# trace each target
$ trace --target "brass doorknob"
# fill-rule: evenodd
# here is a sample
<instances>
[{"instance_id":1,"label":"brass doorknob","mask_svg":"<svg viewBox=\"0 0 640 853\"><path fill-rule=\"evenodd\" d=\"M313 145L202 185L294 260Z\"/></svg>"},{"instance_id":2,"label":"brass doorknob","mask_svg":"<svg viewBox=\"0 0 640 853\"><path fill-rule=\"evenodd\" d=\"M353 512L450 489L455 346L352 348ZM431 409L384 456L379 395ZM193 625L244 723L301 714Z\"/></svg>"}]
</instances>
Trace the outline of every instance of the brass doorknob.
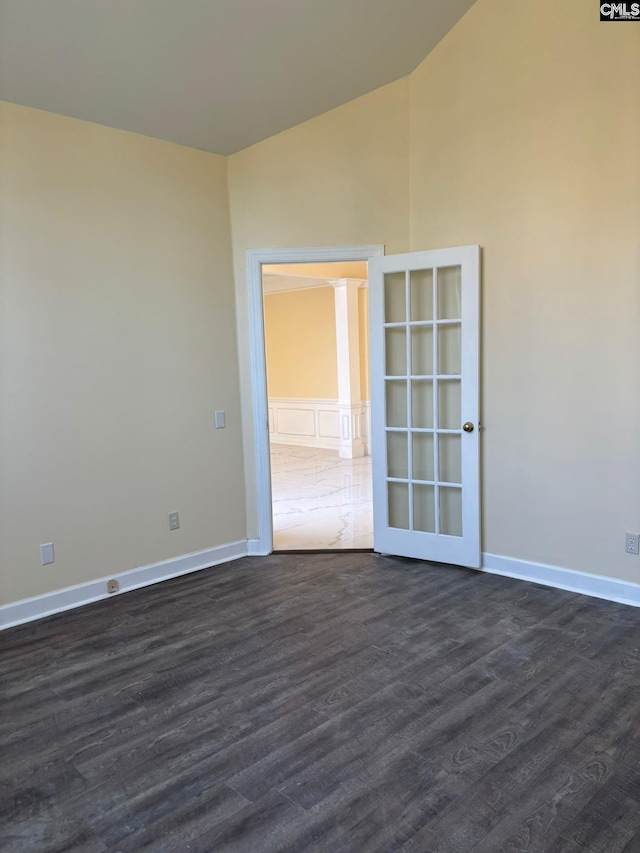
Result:
<instances>
[{"instance_id":1,"label":"brass doorknob","mask_svg":"<svg viewBox=\"0 0 640 853\"><path fill-rule=\"evenodd\" d=\"M462 428L465 432L470 433L474 431L474 427L473 423L469 422L465 422L462 427Z\"/></svg>"}]
</instances>

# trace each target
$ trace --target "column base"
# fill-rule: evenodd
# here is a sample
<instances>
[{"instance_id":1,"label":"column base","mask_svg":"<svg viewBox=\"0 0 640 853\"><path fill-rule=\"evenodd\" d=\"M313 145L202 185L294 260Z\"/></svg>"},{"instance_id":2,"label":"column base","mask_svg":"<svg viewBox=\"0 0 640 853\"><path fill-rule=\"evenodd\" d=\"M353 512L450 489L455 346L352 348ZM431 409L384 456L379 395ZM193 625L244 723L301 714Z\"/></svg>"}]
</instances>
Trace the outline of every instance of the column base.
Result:
<instances>
[{"instance_id":1,"label":"column base","mask_svg":"<svg viewBox=\"0 0 640 853\"><path fill-rule=\"evenodd\" d=\"M362 422L363 412L361 404L347 404L338 404L340 420L340 437L339 456L342 458L358 458L365 455L365 446L363 438Z\"/></svg>"},{"instance_id":2,"label":"column base","mask_svg":"<svg viewBox=\"0 0 640 853\"><path fill-rule=\"evenodd\" d=\"M357 458L365 456L365 448L361 442L359 446L354 443L350 443L350 446L345 446L341 443L338 453L340 458Z\"/></svg>"}]
</instances>

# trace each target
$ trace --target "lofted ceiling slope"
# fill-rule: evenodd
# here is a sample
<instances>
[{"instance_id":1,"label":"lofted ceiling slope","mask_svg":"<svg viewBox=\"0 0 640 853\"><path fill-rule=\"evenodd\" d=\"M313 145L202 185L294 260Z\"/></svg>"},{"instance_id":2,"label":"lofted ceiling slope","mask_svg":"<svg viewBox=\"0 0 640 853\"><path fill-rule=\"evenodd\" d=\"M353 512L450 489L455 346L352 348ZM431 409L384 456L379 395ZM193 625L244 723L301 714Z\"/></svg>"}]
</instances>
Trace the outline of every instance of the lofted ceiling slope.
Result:
<instances>
[{"instance_id":1,"label":"lofted ceiling slope","mask_svg":"<svg viewBox=\"0 0 640 853\"><path fill-rule=\"evenodd\" d=\"M233 153L410 73L472 5L471 0L169 0L0 0L0 99L139 133L221 154Z\"/></svg>"}]
</instances>

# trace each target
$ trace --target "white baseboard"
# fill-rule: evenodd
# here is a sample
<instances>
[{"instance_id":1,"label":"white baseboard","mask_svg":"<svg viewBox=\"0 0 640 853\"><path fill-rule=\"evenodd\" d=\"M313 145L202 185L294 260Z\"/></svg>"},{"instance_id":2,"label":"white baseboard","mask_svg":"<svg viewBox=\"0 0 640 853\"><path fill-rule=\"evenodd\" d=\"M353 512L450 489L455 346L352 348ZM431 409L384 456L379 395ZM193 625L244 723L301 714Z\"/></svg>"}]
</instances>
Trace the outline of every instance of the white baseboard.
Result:
<instances>
[{"instance_id":1,"label":"white baseboard","mask_svg":"<svg viewBox=\"0 0 640 853\"><path fill-rule=\"evenodd\" d=\"M340 410L337 399L303 398L284 398L270 397L268 401L269 438L271 443L339 450L341 444ZM365 447L365 455L370 455L370 401L363 401L361 405L360 420L360 431Z\"/></svg>"},{"instance_id":2,"label":"white baseboard","mask_svg":"<svg viewBox=\"0 0 640 853\"><path fill-rule=\"evenodd\" d=\"M0 629L8 628L165 580L207 568L249 555L256 556L265 554L258 539L249 539L223 545L134 569L24 600L0 606ZM628 605L640 607L640 585L612 578L485 553L481 571L536 583ZM119 583L119 592L111 595L106 592L107 579L116 579Z\"/></svg>"},{"instance_id":3,"label":"white baseboard","mask_svg":"<svg viewBox=\"0 0 640 853\"><path fill-rule=\"evenodd\" d=\"M168 560L108 576L100 579L80 584L5 605L0 607L0 629L7 628L87 604L175 577L207 568L248 555L247 540L239 541L184 555ZM108 579L116 579L120 585L118 593L107 594L106 585Z\"/></svg>"},{"instance_id":4,"label":"white baseboard","mask_svg":"<svg viewBox=\"0 0 640 853\"><path fill-rule=\"evenodd\" d=\"M540 564L496 555L484 553L482 571L490 573L527 581L633 606L640 607L640 585L608 577L600 576L544 564Z\"/></svg>"},{"instance_id":5,"label":"white baseboard","mask_svg":"<svg viewBox=\"0 0 640 853\"><path fill-rule=\"evenodd\" d=\"M262 545L260 539L247 539L247 556L266 556L270 554L270 551L265 549Z\"/></svg>"}]
</instances>

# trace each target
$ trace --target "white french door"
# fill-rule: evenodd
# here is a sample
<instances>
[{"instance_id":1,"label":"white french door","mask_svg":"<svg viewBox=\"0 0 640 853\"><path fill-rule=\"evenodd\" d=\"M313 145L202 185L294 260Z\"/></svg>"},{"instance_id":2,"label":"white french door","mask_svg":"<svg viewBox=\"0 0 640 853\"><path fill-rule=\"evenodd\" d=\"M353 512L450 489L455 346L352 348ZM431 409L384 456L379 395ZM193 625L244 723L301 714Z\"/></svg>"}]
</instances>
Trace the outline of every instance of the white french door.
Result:
<instances>
[{"instance_id":1,"label":"white french door","mask_svg":"<svg viewBox=\"0 0 640 853\"><path fill-rule=\"evenodd\" d=\"M480 568L479 409L479 246L462 247L372 258L369 262L372 451L373 469L374 549L380 552Z\"/></svg>"}]
</instances>

